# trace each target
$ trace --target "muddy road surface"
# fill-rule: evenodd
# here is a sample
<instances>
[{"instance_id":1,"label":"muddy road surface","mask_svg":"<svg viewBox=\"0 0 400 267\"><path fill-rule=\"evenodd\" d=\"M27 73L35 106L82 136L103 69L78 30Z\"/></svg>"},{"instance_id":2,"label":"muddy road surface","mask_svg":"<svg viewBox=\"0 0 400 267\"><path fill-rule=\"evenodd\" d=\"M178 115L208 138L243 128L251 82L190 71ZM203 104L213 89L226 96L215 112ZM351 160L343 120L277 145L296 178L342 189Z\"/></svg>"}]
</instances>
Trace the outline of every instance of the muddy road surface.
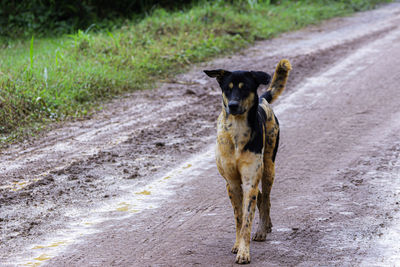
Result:
<instances>
[{"instance_id":1,"label":"muddy road surface","mask_svg":"<svg viewBox=\"0 0 400 267\"><path fill-rule=\"evenodd\" d=\"M294 66L287 89L273 106L281 125L281 143L276 161L276 177L272 192L271 216L274 226L265 243L251 242L252 266L400 266L400 3L395 3L347 18L340 18L268 41L261 42L239 54L200 65L153 90L137 92L113 101L89 120L69 123L35 140L11 146L0 152L0 266L194 266L233 266L235 257L230 251L235 237L233 213L225 189L224 181L218 173L214 161L215 126L221 103L220 92L215 81L206 77L201 70L215 68L273 71L276 64L281 58L288 58Z\"/></svg>"}]
</instances>

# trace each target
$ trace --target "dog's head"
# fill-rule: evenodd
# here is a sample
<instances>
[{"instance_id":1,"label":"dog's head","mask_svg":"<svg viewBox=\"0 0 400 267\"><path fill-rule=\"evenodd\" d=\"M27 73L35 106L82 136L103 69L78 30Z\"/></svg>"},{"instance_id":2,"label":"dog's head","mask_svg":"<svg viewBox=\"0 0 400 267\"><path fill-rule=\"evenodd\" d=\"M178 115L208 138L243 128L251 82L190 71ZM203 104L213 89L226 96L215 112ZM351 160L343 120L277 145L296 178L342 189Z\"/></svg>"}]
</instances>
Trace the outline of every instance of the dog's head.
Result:
<instances>
[{"instance_id":1,"label":"dog's head","mask_svg":"<svg viewBox=\"0 0 400 267\"><path fill-rule=\"evenodd\" d=\"M237 71L231 72L226 70L219 69L215 70L203 70L210 77L216 78L222 90L223 104L227 114L236 115L244 114L246 112L254 105L258 103L257 87L261 84L267 84L271 81L271 76L265 72L257 71Z\"/></svg>"}]
</instances>

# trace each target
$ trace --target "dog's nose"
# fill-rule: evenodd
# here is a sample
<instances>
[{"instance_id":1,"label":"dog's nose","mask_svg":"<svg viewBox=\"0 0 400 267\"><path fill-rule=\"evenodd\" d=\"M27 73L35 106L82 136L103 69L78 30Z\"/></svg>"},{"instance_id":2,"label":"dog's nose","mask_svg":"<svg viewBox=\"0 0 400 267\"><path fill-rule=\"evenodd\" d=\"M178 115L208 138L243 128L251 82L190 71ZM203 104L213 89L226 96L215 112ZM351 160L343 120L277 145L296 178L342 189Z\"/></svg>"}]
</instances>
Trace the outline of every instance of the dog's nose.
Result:
<instances>
[{"instance_id":1,"label":"dog's nose","mask_svg":"<svg viewBox=\"0 0 400 267\"><path fill-rule=\"evenodd\" d=\"M239 106L239 102L234 100L230 100L232 101L229 101L228 106L230 111L234 112L238 110Z\"/></svg>"}]
</instances>

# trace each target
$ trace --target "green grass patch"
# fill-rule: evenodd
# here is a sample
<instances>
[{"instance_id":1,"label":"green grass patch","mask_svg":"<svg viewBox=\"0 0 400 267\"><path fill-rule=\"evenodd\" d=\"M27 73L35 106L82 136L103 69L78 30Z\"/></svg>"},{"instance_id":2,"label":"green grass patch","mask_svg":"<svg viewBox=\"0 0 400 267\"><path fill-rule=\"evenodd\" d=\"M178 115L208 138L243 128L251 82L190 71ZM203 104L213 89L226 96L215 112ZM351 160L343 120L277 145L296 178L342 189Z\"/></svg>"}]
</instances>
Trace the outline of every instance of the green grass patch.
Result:
<instances>
[{"instance_id":1,"label":"green grass patch","mask_svg":"<svg viewBox=\"0 0 400 267\"><path fill-rule=\"evenodd\" d=\"M283 1L279 4L271 4L267 1L248 1L229 3L222 1L202 2L184 10L171 12L161 9L157 9L140 21L128 22L117 30L109 31L96 29L96 25L84 31L80 30L75 34L52 38L34 38L23 40L2 41L0 52L0 145L14 141L40 130L48 123L87 115L103 100L129 91L150 88L156 80L169 77L185 70L194 63L204 61L212 57L234 52L253 43L256 39L266 39L286 31L298 29L306 25L336 16L348 15L355 11L371 8L379 2L389 2L384 0L366 1L359 0L355 1L346 0L340 1L327 0L311 1Z\"/></svg>"}]
</instances>

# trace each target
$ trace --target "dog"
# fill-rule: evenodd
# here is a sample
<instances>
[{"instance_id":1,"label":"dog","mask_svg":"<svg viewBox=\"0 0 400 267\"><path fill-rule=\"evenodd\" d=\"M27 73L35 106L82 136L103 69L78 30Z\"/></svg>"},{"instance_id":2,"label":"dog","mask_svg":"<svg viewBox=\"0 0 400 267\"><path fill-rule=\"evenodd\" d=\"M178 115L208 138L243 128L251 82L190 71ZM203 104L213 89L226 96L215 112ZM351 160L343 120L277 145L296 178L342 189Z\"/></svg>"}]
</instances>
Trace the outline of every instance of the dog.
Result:
<instances>
[{"instance_id":1,"label":"dog","mask_svg":"<svg viewBox=\"0 0 400 267\"><path fill-rule=\"evenodd\" d=\"M269 104L276 100L285 88L289 73L292 68L289 60L283 59L278 63L270 85L265 93L258 97L257 90L260 84L267 85L271 80L271 75L261 71L229 71L221 69L204 71L209 77L216 78L222 91L222 110L218 118L217 129L216 160L218 170L225 180L229 198L233 207L236 226L236 240L232 249L232 253L237 253L236 263L243 264L250 263L250 240L251 230L256 204L259 210L259 226L253 238L254 241L265 241L267 233L271 232L272 225L270 217L270 194L275 174L275 158L278 150L280 129L278 121ZM259 186L260 179L262 181L260 193Z\"/></svg>"}]
</instances>

